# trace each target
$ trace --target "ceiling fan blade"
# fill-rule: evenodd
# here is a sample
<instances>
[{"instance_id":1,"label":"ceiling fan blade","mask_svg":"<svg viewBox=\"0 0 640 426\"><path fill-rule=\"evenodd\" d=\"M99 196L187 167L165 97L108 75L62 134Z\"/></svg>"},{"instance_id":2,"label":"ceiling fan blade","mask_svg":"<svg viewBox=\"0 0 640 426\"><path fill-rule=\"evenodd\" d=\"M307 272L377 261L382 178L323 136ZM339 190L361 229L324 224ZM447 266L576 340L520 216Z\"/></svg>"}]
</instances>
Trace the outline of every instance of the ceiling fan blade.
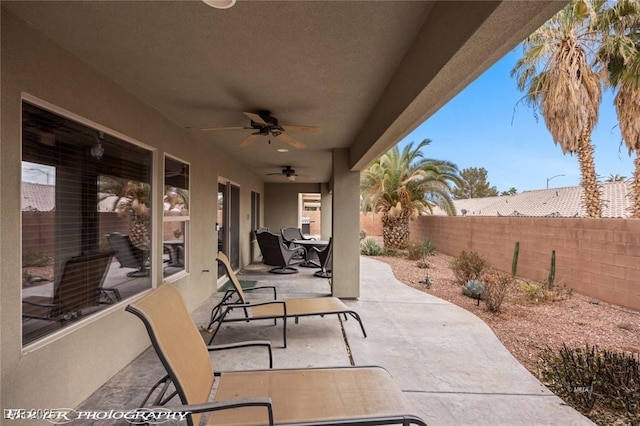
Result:
<instances>
[{"instance_id":1,"label":"ceiling fan blade","mask_svg":"<svg viewBox=\"0 0 640 426\"><path fill-rule=\"evenodd\" d=\"M252 129L251 127L247 128L248 127L236 126L232 126L230 127L220 127L204 128L200 130L202 131L206 131L225 130L235 130Z\"/></svg>"},{"instance_id":2,"label":"ceiling fan blade","mask_svg":"<svg viewBox=\"0 0 640 426\"><path fill-rule=\"evenodd\" d=\"M269 125L268 124L259 114L247 112L243 112L248 118L254 122L265 125Z\"/></svg>"},{"instance_id":3,"label":"ceiling fan blade","mask_svg":"<svg viewBox=\"0 0 640 426\"><path fill-rule=\"evenodd\" d=\"M314 126L309 126L287 125L283 125L282 127L285 131L292 132L302 132L315 134L319 134L320 132L320 127Z\"/></svg>"},{"instance_id":4,"label":"ceiling fan blade","mask_svg":"<svg viewBox=\"0 0 640 426\"><path fill-rule=\"evenodd\" d=\"M297 149L302 149L306 147L306 144L305 144L290 136L285 133L282 133L278 135L277 134L276 138L281 140L286 143Z\"/></svg>"},{"instance_id":5,"label":"ceiling fan blade","mask_svg":"<svg viewBox=\"0 0 640 426\"><path fill-rule=\"evenodd\" d=\"M255 133L250 135L241 142L239 146L242 148L246 147L253 143L255 141L262 136L262 135Z\"/></svg>"}]
</instances>

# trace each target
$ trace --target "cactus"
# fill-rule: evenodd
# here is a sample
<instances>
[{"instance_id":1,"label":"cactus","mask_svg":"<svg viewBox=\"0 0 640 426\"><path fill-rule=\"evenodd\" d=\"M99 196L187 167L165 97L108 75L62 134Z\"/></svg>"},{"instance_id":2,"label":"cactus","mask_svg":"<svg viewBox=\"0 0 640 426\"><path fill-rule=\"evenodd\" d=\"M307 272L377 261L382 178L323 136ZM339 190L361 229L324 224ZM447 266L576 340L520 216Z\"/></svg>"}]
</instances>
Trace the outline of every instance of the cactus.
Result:
<instances>
[{"instance_id":1,"label":"cactus","mask_svg":"<svg viewBox=\"0 0 640 426\"><path fill-rule=\"evenodd\" d=\"M547 286L549 289L553 288L555 279L556 256L555 250L552 250L551 255L551 263L547 282Z\"/></svg>"},{"instance_id":2,"label":"cactus","mask_svg":"<svg viewBox=\"0 0 640 426\"><path fill-rule=\"evenodd\" d=\"M518 259L519 253L519 245L520 247L519 241L516 241L515 244L513 256L512 265L512 277L515 277L517 272Z\"/></svg>"}]
</instances>

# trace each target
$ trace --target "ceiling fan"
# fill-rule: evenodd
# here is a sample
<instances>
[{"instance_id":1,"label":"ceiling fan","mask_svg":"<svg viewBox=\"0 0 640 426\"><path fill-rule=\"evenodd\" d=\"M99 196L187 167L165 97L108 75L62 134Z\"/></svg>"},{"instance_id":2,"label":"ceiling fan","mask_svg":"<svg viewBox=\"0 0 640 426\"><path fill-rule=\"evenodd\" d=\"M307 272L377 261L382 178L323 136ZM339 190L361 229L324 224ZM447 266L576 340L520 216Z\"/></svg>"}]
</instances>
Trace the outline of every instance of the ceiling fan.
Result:
<instances>
[{"instance_id":1,"label":"ceiling fan","mask_svg":"<svg viewBox=\"0 0 640 426\"><path fill-rule=\"evenodd\" d=\"M273 117L269 111L265 110L261 110L256 113L247 112L243 112L250 120L250 125L243 127L217 127L200 129L203 131L226 130L256 130L240 143L240 147L246 147L262 136L274 137L297 149L305 148L307 145L289 135L285 132L302 132L318 134L321 128L314 126L284 125L279 124L277 118Z\"/></svg>"},{"instance_id":2,"label":"ceiling fan","mask_svg":"<svg viewBox=\"0 0 640 426\"><path fill-rule=\"evenodd\" d=\"M269 173L266 175L273 176L282 175L286 177L290 182L294 182L297 176L300 176L295 172L297 171L290 166L283 166L281 172L275 173Z\"/></svg>"}]
</instances>

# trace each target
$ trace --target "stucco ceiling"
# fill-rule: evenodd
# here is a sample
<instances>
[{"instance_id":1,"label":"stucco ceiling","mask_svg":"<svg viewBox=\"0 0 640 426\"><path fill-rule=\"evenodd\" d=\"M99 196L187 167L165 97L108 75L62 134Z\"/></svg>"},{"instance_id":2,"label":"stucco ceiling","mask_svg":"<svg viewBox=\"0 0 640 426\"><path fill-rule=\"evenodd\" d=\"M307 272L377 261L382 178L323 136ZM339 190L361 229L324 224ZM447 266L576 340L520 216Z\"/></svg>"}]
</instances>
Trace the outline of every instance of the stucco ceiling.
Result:
<instances>
[{"instance_id":1,"label":"stucco ceiling","mask_svg":"<svg viewBox=\"0 0 640 426\"><path fill-rule=\"evenodd\" d=\"M558 1L240 1L230 9L218 11L199 1L86 1L2 2L2 6L17 15L209 145L217 146L268 182L285 182L282 176L266 176L291 164L302 176L299 182L326 182L330 181L333 148L349 148L352 168L361 169L393 145L565 4ZM267 109L284 124L319 126L320 134L291 133L308 147L279 154L276 148L290 148L277 139L261 138L246 149L238 146L251 130L200 131L201 127L244 126L250 122L241 112Z\"/></svg>"}]
</instances>

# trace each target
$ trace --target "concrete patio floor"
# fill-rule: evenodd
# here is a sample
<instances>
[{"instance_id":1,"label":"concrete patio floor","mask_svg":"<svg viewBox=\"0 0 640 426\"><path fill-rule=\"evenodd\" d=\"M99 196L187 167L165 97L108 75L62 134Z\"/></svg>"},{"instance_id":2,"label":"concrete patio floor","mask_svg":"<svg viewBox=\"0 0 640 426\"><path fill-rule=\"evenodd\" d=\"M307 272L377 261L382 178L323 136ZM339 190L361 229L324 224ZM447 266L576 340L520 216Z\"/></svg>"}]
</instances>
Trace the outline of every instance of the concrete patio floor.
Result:
<instances>
[{"instance_id":1,"label":"concrete patio floor","mask_svg":"<svg viewBox=\"0 0 640 426\"><path fill-rule=\"evenodd\" d=\"M404 285L395 279L389 265L361 256L361 298L344 302L360 314L368 335L365 339L357 322L353 319L339 321L335 316L301 318L299 323L288 321L288 348L282 348L282 325L273 326L271 322L226 323L216 337L214 344L246 340L263 339L272 341L274 348L274 368L288 368L363 365L379 365L388 369L415 408L415 414L419 415L430 425L582 425L594 424L564 403L537 380L507 351L487 325L474 315L452 304ZM148 349L83 403L78 410L134 409L139 405L151 385L166 373L152 350ZM285 276L266 273L268 267L253 264L240 273L240 279L259 281L258 285L276 285L279 298L298 298L330 295L329 280L313 277L315 269L301 268L298 274ZM268 361L264 349L242 349L214 353L212 358L215 370L266 368ZM207 325L210 310L223 293L216 293L191 314L197 325ZM268 293L256 290L251 296L258 298L267 297ZM106 421L92 421L84 424L105 425Z\"/></svg>"}]
</instances>

